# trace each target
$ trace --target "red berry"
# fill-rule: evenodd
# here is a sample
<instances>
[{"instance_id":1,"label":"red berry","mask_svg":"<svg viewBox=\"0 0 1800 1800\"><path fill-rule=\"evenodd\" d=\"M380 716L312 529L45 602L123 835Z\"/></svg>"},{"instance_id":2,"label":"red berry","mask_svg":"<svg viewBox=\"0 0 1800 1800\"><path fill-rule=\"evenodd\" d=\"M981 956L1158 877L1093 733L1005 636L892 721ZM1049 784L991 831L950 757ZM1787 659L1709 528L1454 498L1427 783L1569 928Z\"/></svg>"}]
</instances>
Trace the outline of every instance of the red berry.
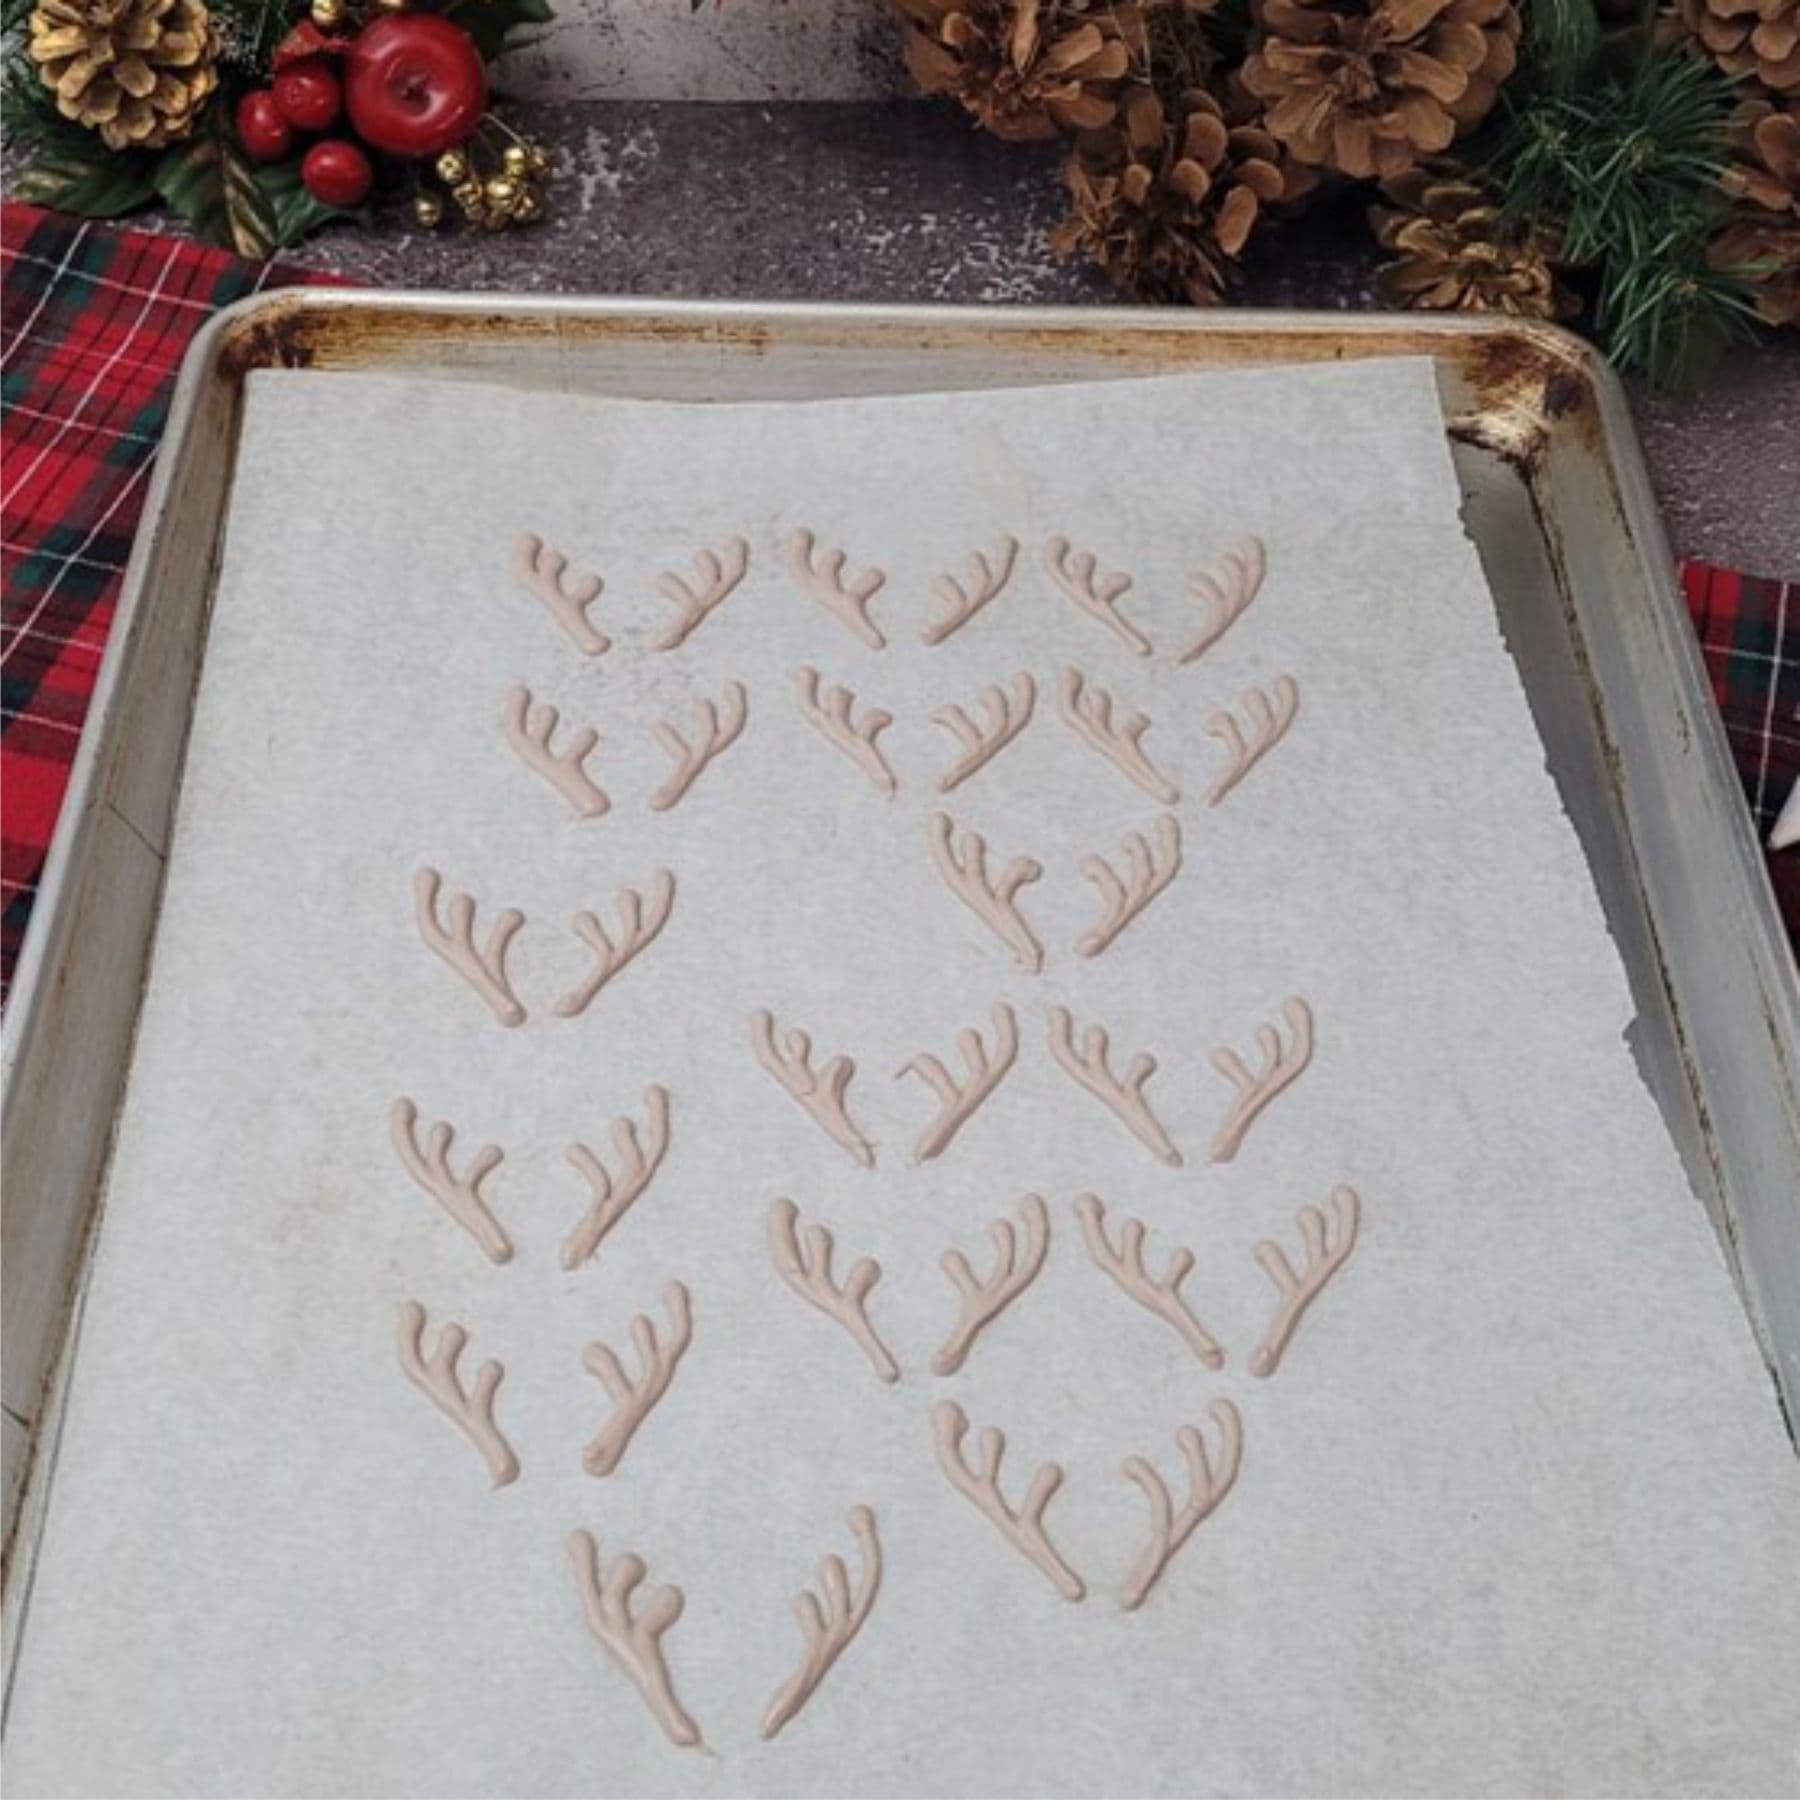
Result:
<instances>
[{"instance_id":1,"label":"red berry","mask_svg":"<svg viewBox=\"0 0 1800 1800\"><path fill-rule=\"evenodd\" d=\"M344 58L345 98L350 121L358 136L376 148L400 157L430 158L468 138L487 107L487 81L482 56L469 33L446 18L427 12L386 13L358 33Z\"/></svg>"},{"instance_id":2,"label":"red berry","mask_svg":"<svg viewBox=\"0 0 1800 1800\"><path fill-rule=\"evenodd\" d=\"M337 77L326 59L322 56L304 58L285 67L274 76L271 87L274 103L286 120L294 127L307 132L323 131L335 121L340 111L341 91Z\"/></svg>"},{"instance_id":3,"label":"red berry","mask_svg":"<svg viewBox=\"0 0 1800 1800\"><path fill-rule=\"evenodd\" d=\"M256 163L271 163L287 158L294 146L295 132L278 107L271 91L264 89L247 92L239 101L235 116L238 141L245 152Z\"/></svg>"},{"instance_id":4,"label":"red berry","mask_svg":"<svg viewBox=\"0 0 1800 1800\"><path fill-rule=\"evenodd\" d=\"M325 139L314 144L302 159L300 175L303 185L314 198L329 206L344 208L354 207L366 198L374 182L374 171L369 158L360 146L343 139Z\"/></svg>"}]
</instances>

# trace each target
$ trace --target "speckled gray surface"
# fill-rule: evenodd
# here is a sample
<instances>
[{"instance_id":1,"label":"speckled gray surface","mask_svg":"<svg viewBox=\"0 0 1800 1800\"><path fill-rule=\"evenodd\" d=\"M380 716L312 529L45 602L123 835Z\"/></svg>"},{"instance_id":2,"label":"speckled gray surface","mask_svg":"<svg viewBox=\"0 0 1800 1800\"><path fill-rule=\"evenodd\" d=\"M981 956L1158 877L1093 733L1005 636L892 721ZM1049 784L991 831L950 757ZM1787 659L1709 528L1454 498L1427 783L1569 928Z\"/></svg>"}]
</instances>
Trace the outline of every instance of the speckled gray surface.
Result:
<instances>
[{"instance_id":1,"label":"speckled gray surface","mask_svg":"<svg viewBox=\"0 0 1800 1800\"><path fill-rule=\"evenodd\" d=\"M1043 239L1062 207L1054 150L997 143L936 106L787 104L772 106L588 102L514 107L510 116L559 155L551 222L530 232L423 234L398 217L367 233L334 231L303 249L299 259L380 286L723 297L1107 304L1111 291L1088 271L1057 265ZM1675 551L1800 578L1800 341L1731 355L1691 397L1632 397ZM1368 306L1373 250L1354 210L1341 208L1282 232L1252 264L1244 303L1344 309Z\"/></svg>"}]
</instances>

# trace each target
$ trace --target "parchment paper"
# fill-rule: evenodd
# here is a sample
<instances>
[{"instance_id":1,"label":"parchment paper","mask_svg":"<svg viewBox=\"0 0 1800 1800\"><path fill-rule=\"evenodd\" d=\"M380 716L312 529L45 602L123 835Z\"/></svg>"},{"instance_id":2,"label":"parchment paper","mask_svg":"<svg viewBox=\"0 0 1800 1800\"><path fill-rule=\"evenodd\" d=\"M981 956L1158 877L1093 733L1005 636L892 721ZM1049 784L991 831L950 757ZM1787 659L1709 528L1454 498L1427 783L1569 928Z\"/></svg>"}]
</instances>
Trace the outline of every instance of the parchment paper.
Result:
<instances>
[{"instance_id":1,"label":"parchment paper","mask_svg":"<svg viewBox=\"0 0 1800 1800\"><path fill-rule=\"evenodd\" d=\"M170 877L9 1725L17 1794L316 1795L1793 1793L1800 1785L1800 1480L1737 1296L1624 1043L1629 995L1463 531L1428 364L1403 363L863 402L688 409L319 374L255 375ZM1040 678L1039 718L949 809L1047 873L1023 898L1051 961L1030 978L940 884L922 834L953 746L929 713L1023 667ZM1185 871L1097 963L1072 954L1096 909L1077 859L1152 826L1160 809L1065 730L1050 688L1068 662L1155 721L1146 746L1182 783ZM676 1751L582 1626L563 1540L579 1524L687 1593L668 1659L710 1751ZM1068 1605L939 1474L928 1414L943 1393L1008 1433L1007 1491L1052 1457L1068 1472L1048 1520L1091 1595ZM1173 1433L1224 1394L1244 1412L1243 1475L1136 1615L1116 1598L1147 1524L1121 1459L1145 1453L1183 1494ZM755 1727L801 1649L789 1605L860 1501L877 1509L888 1573L871 1621L785 1735L761 1746ZM672 1276L694 1291L695 1345L616 1476L594 1481L578 1458L608 1405L579 1350L626 1334ZM394 1319L413 1297L507 1367L499 1411L525 1474L496 1495L474 1453L399 1375ZM846 1337L781 1287L763 1249L767 1206L782 1192L885 1270L870 1306L906 1371L884 1390ZM1070 1210L1087 1187L1200 1259L1188 1292L1231 1356L1217 1377L1089 1265ZM936 1259L953 1243L985 1265L984 1226L1032 1189L1053 1208L1048 1269L949 1382L925 1366L956 1312ZM562 1274L555 1250L586 1200L562 1153L632 1111L652 1080L674 1094L673 1149L653 1186L586 1269ZM1346 1181L1364 1198L1362 1241L1269 1382L1245 1373L1274 1296L1250 1252ZM490 1191L522 1253L498 1270L403 1176L384 1125L397 1093L508 1156ZM531 1020L509 1033L415 937L408 882L427 860L482 904L527 913L513 965ZM932 1097L892 1073L1008 999L1020 1013L1019 1066L939 1162L909 1162ZM1166 1170L1050 1061L1044 1014L1057 1001L1161 1061L1148 1093L1188 1161ZM1223 1168L1203 1159L1229 1093L1208 1062L1294 995L1316 1010L1317 1059ZM880 1149L873 1174L854 1168L752 1060L746 1018L760 1005L857 1061L852 1108ZM610 816L580 823L501 741L500 697L518 679L599 730ZM588 965L567 919L669 865L680 885L669 929L577 1022L549 1010ZM506 574L511 541L528 529L605 574L611 654L584 665ZM887 803L798 716L791 683L802 660L889 711L902 797ZM672 814L645 807L667 767L647 728L736 677L751 689L750 727ZM876 654L792 589L775 548L797 524L887 571ZM1302 690L1292 735L1215 811L1207 713L1284 671ZM654 576L737 531L754 545L746 586L676 654L645 649L667 617ZM1137 578L1126 608L1160 649L1143 663L1051 590L1035 559L1057 531ZM1197 622L1184 579L1252 529L1271 546L1263 597L1204 661L1174 665ZM932 575L1007 531L1026 545L1012 590L941 650L920 645Z\"/></svg>"}]
</instances>

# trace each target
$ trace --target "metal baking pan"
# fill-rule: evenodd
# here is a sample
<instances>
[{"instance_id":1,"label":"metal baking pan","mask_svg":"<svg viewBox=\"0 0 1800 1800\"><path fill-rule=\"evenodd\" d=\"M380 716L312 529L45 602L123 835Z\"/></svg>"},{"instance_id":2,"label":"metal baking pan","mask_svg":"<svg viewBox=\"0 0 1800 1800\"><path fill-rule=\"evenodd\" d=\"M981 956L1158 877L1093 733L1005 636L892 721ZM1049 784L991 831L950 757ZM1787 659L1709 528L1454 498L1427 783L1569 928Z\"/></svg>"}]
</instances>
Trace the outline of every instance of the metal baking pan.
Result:
<instances>
[{"instance_id":1,"label":"metal baking pan","mask_svg":"<svg viewBox=\"0 0 1800 1800\"><path fill-rule=\"evenodd\" d=\"M1800 1417L1800 985L1683 609L1619 387L1587 347L1552 327L1487 320L1065 309L848 307L382 294L318 289L259 297L229 309L197 337L186 361L5 1026L4 1281L6 1648L11 1651L29 1592L34 1547L54 1470L60 1395L79 1340L83 1278L146 974L232 482L244 374L261 367L397 372L555 390L706 402L971 388L1402 354L1432 357L1472 533L1562 795L1582 840L1638 1006L1633 1047L1723 1245L1791 1422Z\"/></svg>"}]
</instances>

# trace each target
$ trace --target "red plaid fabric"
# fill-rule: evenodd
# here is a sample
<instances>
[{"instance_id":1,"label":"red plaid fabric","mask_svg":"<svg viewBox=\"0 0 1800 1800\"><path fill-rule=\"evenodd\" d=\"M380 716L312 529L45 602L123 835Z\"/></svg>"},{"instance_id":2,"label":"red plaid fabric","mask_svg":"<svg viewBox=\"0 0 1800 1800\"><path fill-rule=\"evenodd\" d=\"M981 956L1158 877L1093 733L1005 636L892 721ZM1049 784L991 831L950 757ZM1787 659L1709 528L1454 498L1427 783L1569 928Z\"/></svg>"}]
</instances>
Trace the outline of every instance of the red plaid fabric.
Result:
<instances>
[{"instance_id":1,"label":"red plaid fabric","mask_svg":"<svg viewBox=\"0 0 1800 1800\"><path fill-rule=\"evenodd\" d=\"M1700 562L1688 562L1681 569L1683 587L1711 681L1759 834L1764 841L1800 775L1800 583L1756 578ZM1768 856L1771 875L1789 934L1800 951L1800 845Z\"/></svg>"},{"instance_id":2,"label":"red plaid fabric","mask_svg":"<svg viewBox=\"0 0 1800 1800\"><path fill-rule=\"evenodd\" d=\"M85 717L180 359L192 335L215 309L264 287L317 279L304 272L254 264L183 241L97 226L8 202L0 211L0 452L0 785L4 792L0 993L9 984ZM1800 768L1800 588L1688 564L1683 579L1751 804L1765 833ZM1800 943L1800 849L1773 860L1787 921Z\"/></svg>"},{"instance_id":3,"label":"red plaid fabric","mask_svg":"<svg viewBox=\"0 0 1800 1800\"><path fill-rule=\"evenodd\" d=\"M181 357L196 330L216 309L264 287L314 279L304 272L253 263L181 240L107 228L7 202L0 210L0 726L0 841L0 993L9 983L90 700Z\"/></svg>"}]
</instances>

